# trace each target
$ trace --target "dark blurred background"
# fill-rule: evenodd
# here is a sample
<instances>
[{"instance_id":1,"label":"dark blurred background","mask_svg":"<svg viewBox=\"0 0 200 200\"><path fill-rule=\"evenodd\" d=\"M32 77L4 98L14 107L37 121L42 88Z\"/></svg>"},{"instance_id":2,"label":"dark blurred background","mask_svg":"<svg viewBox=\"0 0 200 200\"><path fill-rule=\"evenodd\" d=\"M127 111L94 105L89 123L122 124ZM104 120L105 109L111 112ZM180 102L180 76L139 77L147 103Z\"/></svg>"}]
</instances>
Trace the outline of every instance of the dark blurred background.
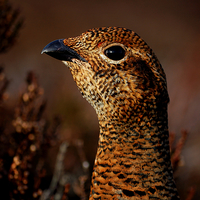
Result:
<instances>
[{"instance_id":1,"label":"dark blurred background","mask_svg":"<svg viewBox=\"0 0 200 200\"><path fill-rule=\"evenodd\" d=\"M197 188L195 199L200 199L200 100L200 1L162 0L145 1L127 0L112 0L108 1L102 0L72 0L74 1L62 0L57 1L49 0L38 1L32 0L10 0L14 7L18 7L25 21L20 33L17 44L6 54L1 56L1 64L3 63L5 67L5 72L11 81L8 91L10 96L8 100L8 104L15 104L18 98L17 94L24 88L24 80L28 71L32 70L38 75L40 84L44 89L48 104L46 112L49 118L58 113L63 119L63 138L74 137L80 137L85 140L86 150L89 161L93 162L96 150L98 134L98 124L96 114L92 108L81 96L76 86L68 69L61 62L40 53L44 46L55 39L73 37L91 28L106 26L116 26L125 27L133 30L139 34L149 45L154 51L162 64L167 76L170 100L169 109L169 130L175 132L177 138L180 137L181 131L185 129L189 132L188 138L182 154L182 160L183 166L179 167L177 184L181 197L186 196L187 188L193 185ZM92 152L91 156L88 152Z\"/></svg>"}]
</instances>

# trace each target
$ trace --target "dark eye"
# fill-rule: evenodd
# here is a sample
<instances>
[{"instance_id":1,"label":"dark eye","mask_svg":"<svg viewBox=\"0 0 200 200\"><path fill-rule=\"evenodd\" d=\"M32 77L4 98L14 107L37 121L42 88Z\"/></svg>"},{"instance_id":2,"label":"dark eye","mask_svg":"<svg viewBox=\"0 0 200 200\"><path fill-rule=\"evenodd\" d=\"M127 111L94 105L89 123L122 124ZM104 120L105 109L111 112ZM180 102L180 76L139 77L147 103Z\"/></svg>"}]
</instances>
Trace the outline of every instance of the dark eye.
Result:
<instances>
[{"instance_id":1,"label":"dark eye","mask_svg":"<svg viewBox=\"0 0 200 200\"><path fill-rule=\"evenodd\" d=\"M125 55L125 50L120 46L112 46L108 48L104 51L104 54L109 58L113 60L121 60Z\"/></svg>"}]
</instances>

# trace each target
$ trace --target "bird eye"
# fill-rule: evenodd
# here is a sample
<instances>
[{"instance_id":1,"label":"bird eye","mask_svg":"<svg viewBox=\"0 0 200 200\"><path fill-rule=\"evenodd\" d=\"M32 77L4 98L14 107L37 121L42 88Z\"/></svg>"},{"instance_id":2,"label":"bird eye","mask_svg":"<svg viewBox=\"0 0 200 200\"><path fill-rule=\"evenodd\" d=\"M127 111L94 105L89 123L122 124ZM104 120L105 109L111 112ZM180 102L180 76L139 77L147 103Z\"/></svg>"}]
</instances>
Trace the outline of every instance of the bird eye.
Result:
<instances>
[{"instance_id":1,"label":"bird eye","mask_svg":"<svg viewBox=\"0 0 200 200\"><path fill-rule=\"evenodd\" d=\"M112 46L108 48L104 51L104 54L109 58L116 61L119 60L120 60L125 56L125 52L124 48L123 48L120 46L115 45L117 46Z\"/></svg>"}]
</instances>

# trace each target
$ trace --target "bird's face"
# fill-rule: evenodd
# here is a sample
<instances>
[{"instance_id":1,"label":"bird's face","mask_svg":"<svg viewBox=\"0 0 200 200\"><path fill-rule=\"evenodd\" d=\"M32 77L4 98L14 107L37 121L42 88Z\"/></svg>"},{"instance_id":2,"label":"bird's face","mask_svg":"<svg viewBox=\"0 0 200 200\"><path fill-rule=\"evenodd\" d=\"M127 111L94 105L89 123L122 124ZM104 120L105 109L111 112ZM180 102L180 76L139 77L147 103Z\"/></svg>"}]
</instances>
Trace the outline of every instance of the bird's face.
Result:
<instances>
[{"instance_id":1,"label":"bird's face","mask_svg":"<svg viewBox=\"0 0 200 200\"><path fill-rule=\"evenodd\" d=\"M145 99L152 100L159 99L157 101L168 102L168 96L166 88L166 82L165 75L161 66L155 55L146 43L134 32L124 28L113 28L104 28L92 29L77 37L65 39L57 40L44 47L43 52L63 61L69 68L78 87L82 94L95 109L98 115L102 115L105 116L108 112L113 116L117 113L129 113L138 104Z\"/></svg>"}]
</instances>

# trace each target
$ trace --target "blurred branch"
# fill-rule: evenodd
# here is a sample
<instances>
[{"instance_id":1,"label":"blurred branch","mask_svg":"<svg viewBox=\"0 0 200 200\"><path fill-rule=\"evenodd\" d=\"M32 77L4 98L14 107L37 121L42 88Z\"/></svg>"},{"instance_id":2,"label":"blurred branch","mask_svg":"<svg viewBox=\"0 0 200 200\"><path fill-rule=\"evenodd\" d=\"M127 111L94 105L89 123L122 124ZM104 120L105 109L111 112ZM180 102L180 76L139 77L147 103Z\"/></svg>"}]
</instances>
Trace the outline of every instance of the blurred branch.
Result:
<instances>
[{"instance_id":1,"label":"blurred branch","mask_svg":"<svg viewBox=\"0 0 200 200\"><path fill-rule=\"evenodd\" d=\"M189 190L188 195L186 198L186 200L192 200L194 196L196 189L193 187L192 186Z\"/></svg>"},{"instance_id":2,"label":"blurred branch","mask_svg":"<svg viewBox=\"0 0 200 200\"><path fill-rule=\"evenodd\" d=\"M11 5L11 4L8 3L8 0L0 0L0 53L4 53L8 51L15 43L20 29L22 27L23 21L22 19L19 19L19 13L20 15L19 9L13 9Z\"/></svg>"},{"instance_id":3,"label":"blurred branch","mask_svg":"<svg viewBox=\"0 0 200 200\"><path fill-rule=\"evenodd\" d=\"M182 150L187 138L188 132L184 130L184 131L181 132L182 134L181 138L178 141L174 147L175 134L174 133L170 133L169 144L170 142L171 154L171 159L173 170L176 171L179 166L183 163L183 160L181 160L181 156Z\"/></svg>"},{"instance_id":4,"label":"blurred branch","mask_svg":"<svg viewBox=\"0 0 200 200\"><path fill-rule=\"evenodd\" d=\"M9 82L4 73L4 71L3 67L0 66L0 106L4 99L5 100L6 98L6 94L5 92L9 84Z\"/></svg>"},{"instance_id":5,"label":"blurred branch","mask_svg":"<svg viewBox=\"0 0 200 200\"><path fill-rule=\"evenodd\" d=\"M50 198L54 193L60 180L64 173L64 171L63 162L64 158L67 148L70 145L66 142L63 142L60 146L59 151L57 157L55 168L53 176L49 189L45 190L42 195L40 199L41 200L46 200L50 199ZM59 199L57 194L57 200L61 199L62 195L63 195L63 191L61 191L59 197L60 197Z\"/></svg>"},{"instance_id":6,"label":"blurred branch","mask_svg":"<svg viewBox=\"0 0 200 200\"><path fill-rule=\"evenodd\" d=\"M169 141L171 153L171 161L174 173L175 172L176 172L179 167L184 163L183 159L181 159L181 156L182 150L184 146L187 139L188 134L189 133L185 130L181 132L181 137L175 145L174 144L175 139L175 135L174 133L170 133L169 137ZM194 186L193 188L192 186L189 190L188 194L186 198L186 200L192 200L194 196L195 192Z\"/></svg>"},{"instance_id":7,"label":"blurred branch","mask_svg":"<svg viewBox=\"0 0 200 200\"><path fill-rule=\"evenodd\" d=\"M60 146L59 152L58 153L53 176L49 189L45 190L42 195L40 199L41 200L55 199L58 200L64 199L68 199L71 194L73 199L75 196L82 200L86 200L88 196L88 190L87 190L85 185L89 179L89 163L86 161L83 149L83 141L79 140L74 140L76 141L72 141L72 144L66 143L68 142L63 142ZM75 146L78 153L79 154L79 158L82 164L82 171L80 168L78 173L76 174L65 172L64 171L64 160L67 149L70 145ZM75 168L77 167L76 165Z\"/></svg>"}]
</instances>

